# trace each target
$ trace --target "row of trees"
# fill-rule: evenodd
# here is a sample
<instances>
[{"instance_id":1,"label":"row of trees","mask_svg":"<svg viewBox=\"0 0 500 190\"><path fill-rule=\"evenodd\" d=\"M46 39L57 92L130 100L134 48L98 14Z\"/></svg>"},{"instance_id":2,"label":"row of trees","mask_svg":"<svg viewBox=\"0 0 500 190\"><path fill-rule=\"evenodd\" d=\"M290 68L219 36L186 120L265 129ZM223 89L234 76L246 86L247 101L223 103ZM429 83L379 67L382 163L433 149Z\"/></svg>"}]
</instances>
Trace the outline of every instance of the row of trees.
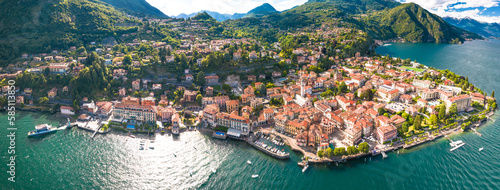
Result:
<instances>
[{"instance_id":1,"label":"row of trees","mask_svg":"<svg viewBox=\"0 0 500 190\"><path fill-rule=\"evenodd\" d=\"M334 149L330 148L330 147L326 149L322 149L317 152L317 154L320 158L325 157L339 156L350 155L354 155L360 153L368 153L369 151L369 147L368 143L364 142L362 143L360 143L357 148L354 146L350 146L346 148L344 147L338 147Z\"/></svg>"}]
</instances>

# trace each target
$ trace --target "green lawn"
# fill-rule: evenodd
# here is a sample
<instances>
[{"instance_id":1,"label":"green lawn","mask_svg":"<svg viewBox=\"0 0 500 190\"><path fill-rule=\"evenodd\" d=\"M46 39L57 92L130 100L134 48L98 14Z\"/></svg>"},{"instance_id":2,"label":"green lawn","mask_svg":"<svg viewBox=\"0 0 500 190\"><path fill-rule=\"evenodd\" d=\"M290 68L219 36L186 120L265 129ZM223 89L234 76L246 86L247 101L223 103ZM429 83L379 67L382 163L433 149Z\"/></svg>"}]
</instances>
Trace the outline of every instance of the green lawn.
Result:
<instances>
[{"instance_id":1,"label":"green lawn","mask_svg":"<svg viewBox=\"0 0 500 190\"><path fill-rule=\"evenodd\" d=\"M424 70L425 69L421 69L405 66L400 67L403 68L417 72L423 72Z\"/></svg>"}]
</instances>

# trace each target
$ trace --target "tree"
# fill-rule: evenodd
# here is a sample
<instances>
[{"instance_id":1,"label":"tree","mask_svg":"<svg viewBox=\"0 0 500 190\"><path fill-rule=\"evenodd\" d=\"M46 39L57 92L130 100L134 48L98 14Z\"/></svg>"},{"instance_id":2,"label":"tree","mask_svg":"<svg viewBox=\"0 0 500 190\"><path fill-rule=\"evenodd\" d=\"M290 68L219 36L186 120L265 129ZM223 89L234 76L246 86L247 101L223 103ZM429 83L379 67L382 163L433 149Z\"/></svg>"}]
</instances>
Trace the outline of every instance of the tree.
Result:
<instances>
[{"instance_id":1,"label":"tree","mask_svg":"<svg viewBox=\"0 0 500 190\"><path fill-rule=\"evenodd\" d=\"M456 102L455 104L454 102L449 109L449 114L453 116L454 115L458 113L457 106Z\"/></svg>"},{"instance_id":2,"label":"tree","mask_svg":"<svg viewBox=\"0 0 500 190\"><path fill-rule=\"evenodd\" d=\"M384 115L385 111L386 110L382 107L381 106L378 110L378 114L380 115Z\"/></svg>"},{"instance_id":3,"label":"tree","mask_svg":"<svg viewBox=\"0 0 500 190\"><path fill-rule=\"evenodd\" d=\"M347 154L350 155L357 154L358 152L358 151L355 146L351 146L347 147Z\"/></svg>"},{"instance_id":4,"label":"tree","mask_svg":"<svg viewBox=\"0 0 500 190\"><path fill-rule=\"evenodd\" d=\"M437 121L438 119L436 115L434 114L433 113L430 117L430 120L433 125L437 125Z\"/></svg>"},{"instance_id":5,"label":"tree","mask_svg":"<svg viewBox=\"0 0 500 190\"><path fill-rule=\"evenodd\" d=\"M226 91L227 92L231 92L232 89L230 85L226 84L222 84L222 89Z\"/></svg>"},{"instance_id":6,"label":"tree","mask_svg":"<svg viewBox=\"0 0 500 190\"><path fill-rule=\"evenodd\" d=\"M368 153L369 149L369 146L367 142L362 142L364 143L360 143L358 146L358 151L364 153Z\"/></svg>"},{"instance_id":7,"label":"tree","mask_svg":"<svg viewBox=\"0 0 500 190\"><path fill-rule=\"evenodd\" d=\"M76 99L73 101L73 109L75 110L79 110L79 102L78 101L80 100Z\"/></svg>"},{"instance_id":8,"label":"tree","mask_svg":"<svg viewBox=\"0 0 500 190\"><path fill-rule=\"evenodd\" d=\"M318 151L317 154L321 159L324 155L324 150L322 149Z\"/></svg>"},{"instance_id":9,"label":"tree","mask_svg":"<svg viewBox=\"0 0 500 190\"><path fill-rule=\"evenodd\" d=\"M125 55L122 61L122 64L125 65L131 65L132 61L132 57L129 55Z\"/></svg>"},{"instance_id":10,"label":"tree","mask_svg":"<svg viewBox=\"0 0 500 190\"><path fill-rule=\"evenodd\" d=\"M407 133L410 125L408 122L404 122L402 126L402 131L406 133L406 131Z\"/></svg>"},{"instance_id":11,"label":"tree","mask_svg":"<svg viewBox=\"0 0 500 190\"><path fill-rule=\"evenodd\" d=\"M108 129L108 125L106 124L104 124L102 128L104 130L102 131L107 131Z\"/></svg>"},{"instance_id":12,"label":"tree","mask_svg":"<svg viewBox=\"0 0 500 190\"><path fill-rule=\"evenodd\" d=\"M329 147L326 149L326 157L331 157L333 154L333 149Z\"/></svg>"},{"instance_id":13,"label":"tree","mask_svg":"<svg viewBox=\"0 0 500 190\"><path fill-rule=\"evenodd\" d=\"M205 85L205 73L202 71L201 71L197 74L196 83L201 86Z\"/></svg>"},{"instance_id":14,"label":"tree","mask_svg":"<svg viewBox=\"0 0 500 190\"><path fill-rule=\"evenodd\" d=\"M47 68L44 69L44 73L45 75L49 75L50 74L50 70L48 66Z\"/></svg>"},{"instance_id":15,"label":"tree","mask_svg":"<svg viewBox=\"0 0 500 190\"><path fill-rule=\"evenodd\" d=\"M415 130L419 130L421 127L422 118L421 118L422 116L421 115L417 115L414 120L414 128Z\"/></svg>"},{"instance_id":16,"label":"tree","mask_svg":"<svg viewBox=\"0 0 500 190\"><path fill-rule=\"evenodd\" d=\"M341 156L346 154L346 152L347 152L345 147L337 147L339 148L335 148L334 151L334 155L337 156Z\"/></svg>"},{"instance_id":17,"label":"tree","mask_svg":"<svg viewBox=\"0 0 500 190\"><path fill-rule=\"evenodd\" d=\"M38 101L39 105L44 105L50 100L46 97L41 97L41 99L40 97Z\"/></svg>"},{"instance_id":18,"label":"tree","mask_svg":"<svg viewBox=\"0 0 500 190\"><path fill-rule=\"evenodd\" d=\"M201 105L202 99L203 98L201 94L198 94L196 98L197 103Z\"/></svg>"},{"instance_id":19,"label":"tree","mask_svg":"<svg viewBox=\"0 0 500 190\"><path fill-rule=\"evenodd\" d=\"M439 112L438 116L439 120L443 120L445 117L446 112L446 108L445 105L442 105L439 110Z\"/></svg>"}]
</instances>

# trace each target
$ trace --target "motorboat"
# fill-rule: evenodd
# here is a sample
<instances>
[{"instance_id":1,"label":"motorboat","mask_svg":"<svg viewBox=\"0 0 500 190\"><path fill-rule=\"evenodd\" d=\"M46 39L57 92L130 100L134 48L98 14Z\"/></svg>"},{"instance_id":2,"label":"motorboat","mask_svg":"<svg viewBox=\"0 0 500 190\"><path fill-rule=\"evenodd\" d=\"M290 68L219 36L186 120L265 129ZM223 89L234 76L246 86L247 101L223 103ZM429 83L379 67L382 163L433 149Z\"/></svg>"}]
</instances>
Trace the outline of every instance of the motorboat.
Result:
<instances>
[{"instance_id":1,"label":"motorboat","mask_svg":"<svg viewBox=\"0 0 500 190\"><path fill-rule=\"evenodd\" d=\"M302 172L304 172L308 169L309 165L307 163L302 170Z\"/></svg>"},{"instance_id":2,"label":"motorboat","mask_svg":"<svg viewBox=\"0 0 500 190\"><path fill-rule=\"evenodd\" d=\"M252 162L249 160L247 160L247 164L252 165Z\"/></svg>"},{"instance_id":3,"label":"motorboat","mask_svg":"<svg viewBox=\"0 0 500 190\"><path fill-rule=\"evenodd\" d=\"M258 178L260 176L258 174L254 174L253 176L252 174L252 178Z\"/></svg>"},{"instance_id":4,"label":"motorboat","mask_svg":"<svg viewBox=\"0 0 500 190\"><path fill-rule=\"evenodd\" d=\"M484 150L483 149L482 146L479 150L480 151Z\"/></svg>"}]
</instances>

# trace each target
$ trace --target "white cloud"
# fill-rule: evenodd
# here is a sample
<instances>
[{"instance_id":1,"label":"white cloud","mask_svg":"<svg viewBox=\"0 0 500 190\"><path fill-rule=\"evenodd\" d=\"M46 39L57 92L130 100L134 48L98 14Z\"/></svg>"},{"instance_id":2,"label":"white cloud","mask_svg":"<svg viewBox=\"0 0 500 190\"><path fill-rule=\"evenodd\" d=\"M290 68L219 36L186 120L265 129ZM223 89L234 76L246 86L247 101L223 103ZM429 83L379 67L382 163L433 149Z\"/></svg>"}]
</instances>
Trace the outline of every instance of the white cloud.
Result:
<instances>
[{"instance_id":1,"label":"white cloud","mask_svg":"<svg viewBox=\"0 0 500 190\"><path fill-rule=\"evenodd\" d=\"M273 7L279 11L285 10L304 3L308 0L255 0L251 1L245 0L145 0L149 3L157 8L161 11L168 15L177 15L181 13L189 14L203 10L217 11L216 12L229 14L238 13L245 13L254 8L264 3L270 3Z\"/></svg>"},{"instance_id":2,"label":"white cloud","mask_svg":"<svg viewBox=\"0 0 500 190\"><path fill-rule=\"evenodd\" d=\"M483 15L482 12L489 8L499 6L500 0L399 0L402 2L407 2L405 3L413 2L419 5L433 13L443 17L447 16L449 17L462 18L469 17L477 20L483 22L488 22L490 23L495 22L500 23L500 16L491 16Z\"/></svg>"}]
</instances>

